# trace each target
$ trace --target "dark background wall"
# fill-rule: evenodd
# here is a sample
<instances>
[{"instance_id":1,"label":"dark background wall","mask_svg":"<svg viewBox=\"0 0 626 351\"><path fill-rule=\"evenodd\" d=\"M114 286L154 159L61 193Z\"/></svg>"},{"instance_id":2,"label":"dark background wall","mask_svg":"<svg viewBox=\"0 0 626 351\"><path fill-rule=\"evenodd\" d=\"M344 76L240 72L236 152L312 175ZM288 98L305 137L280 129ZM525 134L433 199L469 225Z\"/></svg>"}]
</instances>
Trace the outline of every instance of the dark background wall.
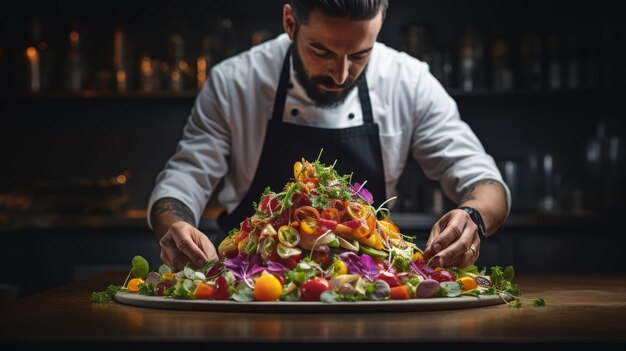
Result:
<instances>
[{"instance_id":1,"label":"dark background wall","mask_svg":"<svg viewBox=\"0 0 626 351\"><path fill-rule=\"evenodd\" d=\"M42 271L43 282L30 282L16 269L3 273L3 280L20 286L22 295L63 283L103 269L128 267L133 254L142 254L158 265L158 248L145 222L145 207L157 173L174 149L197 92L192 75L174 92L166 77L151 93L141 89L140 62L142 56L173 66L176 55L171 35L178 34L182 40L182 59L191 65L202 54L216 62L251 46L253 32L262 40L281 33L281 1L185 1L163 6L152 2L108 2L97 5L53 0L36 6L17 4L17 12L0 14L0 234L4 240L0 253L4 267L15 267L25 256L34 257L28 268ZM626 29L612 3L604 0L578 8L559 0L512 2L480 1L422 1L392 0L380 39L390 46L430 61L439 75L443 67L432 57L448 57L452 74L439 76L457 102L463 119L468 122L501 168L514 194L512 215L496 237L483 244L479 265L513 264L523 272L597 270L596 265L571 265L582 253L603 252L604 269L621 270L618 245L598 246L602 243L618 241L624 230L617 225L624 193L624 137L622 97L626 86L626 71L623 65ZM410 163L400 185L401 195L394 208L404 232L416 235L423 243L438 214L454 205L441 197L436 184L426 179L415 163ZM475 59L485 74L470 91L461 87L462 44L470 26L475 27L484 48L483 60ZM69 56L68 34L73 30L80 32L80 56L85 68L83 85L75 92L66 86ZM42 88L37 94L29 90L26 48L46 43L42 53ZM120 28L126 41L124 48L127 89L121 92L114 82L114 29ZM524 71L526 61L522 48L527 37L535 38L542 48L537 59L542 71L534 88ZM509 87L498 86L493 69L500 63L492 53L495 42L505 43L504 64L514 79ZM419 45L411 47L408 35L410 28L423 35ZM121 174L128 176L125 183L110 180ZM554 167L549 173L543 165L551 159ZM551 74L559 78L560 86L555 86Z\"/></svg>"}]
</instances>

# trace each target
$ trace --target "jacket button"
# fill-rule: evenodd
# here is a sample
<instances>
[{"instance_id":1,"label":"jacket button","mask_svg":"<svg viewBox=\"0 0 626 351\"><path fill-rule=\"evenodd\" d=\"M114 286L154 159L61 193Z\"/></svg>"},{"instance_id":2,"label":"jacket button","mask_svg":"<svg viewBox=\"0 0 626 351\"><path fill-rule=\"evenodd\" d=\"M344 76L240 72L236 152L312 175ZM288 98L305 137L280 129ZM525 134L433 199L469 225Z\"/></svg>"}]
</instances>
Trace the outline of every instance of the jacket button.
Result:
<instances>
[{"instance_id":1,"label":"jacket button","mask_svg":"<svg viewBox=\"0 0 626 351\"><path fill-rule=\"evenodd\" d=\"M349 113L348 118L350 119L354 119L355 116L354 113Z\"/></svg>"},{"instance_id":2,"label":"jacket button","mask_svg":"<svg viewBox=\"0 0 626 351\"><path fill-rule=\"evenodd\" d=\"M291 111L291 115L295 117L296 116L299 114L299 110L295 108L294 107Z\"/></svg>"}]
</instances>

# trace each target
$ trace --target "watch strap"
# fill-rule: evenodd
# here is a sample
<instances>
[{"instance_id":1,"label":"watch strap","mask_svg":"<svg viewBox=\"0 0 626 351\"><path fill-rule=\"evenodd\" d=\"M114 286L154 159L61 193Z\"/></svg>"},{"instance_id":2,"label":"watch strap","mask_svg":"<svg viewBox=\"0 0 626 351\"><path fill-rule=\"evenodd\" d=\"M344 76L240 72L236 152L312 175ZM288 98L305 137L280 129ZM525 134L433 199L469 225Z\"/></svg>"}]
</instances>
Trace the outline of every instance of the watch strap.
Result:
<instances>
[{"instance_id":1,"label":"watch strap","mask_svg":"<svg viewBox=\"0 0 626 351\"><path fill-rule=\"evenodd\" d=\"M463 210L469 214L472 221L476 224L478 228L477 231L481 241L487 238L486 226L485 225L481 215L479 211L474 208L467 206L462 206L458 208L462 210Z\"/></svg>"}]
</instances>

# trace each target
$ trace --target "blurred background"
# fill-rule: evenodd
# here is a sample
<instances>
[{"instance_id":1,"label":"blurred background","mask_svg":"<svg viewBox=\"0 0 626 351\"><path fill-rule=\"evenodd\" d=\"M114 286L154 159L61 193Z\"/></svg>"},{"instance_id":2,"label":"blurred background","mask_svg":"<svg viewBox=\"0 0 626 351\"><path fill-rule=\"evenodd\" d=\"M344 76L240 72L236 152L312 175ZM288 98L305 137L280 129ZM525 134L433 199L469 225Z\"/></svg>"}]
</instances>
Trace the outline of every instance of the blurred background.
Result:
<instances>
[{"instance_id":1,"label":"blurred background","mask_svg":"<svg viewBox=\"0 0 626 351\"><path fill-rule=\"evenodd\" d=\"M20 296L63 284L106 269L128 269L133 255L142 254L154 265L159 264L159 248L145 221L148 198L158 172L175 148L185 121L210 68L222 60L281 33L282 1L214 1L163 3L140 1L14 3L16 11L3 11L0 20L0 262L4 267L0 284ZM614 2L598 1L577 7L562 0L526 1L428 1L392 0L379 40L424 61L457 102L463 119L467 121L496 161L514 197L510 217L495 237L483 242L477 266L512 265L521 273L622 271L619 242L625 230L618 224L624 210L625 138L623 95L626 90L626 26ZM454 206L442 193L437 183L427 179L411 159L399 185L400 195L391 211L404 233L415 236L422 248L430 229L440 215ZM209 230L214 224L206 218L201 226Z\"/></svg>"}]
</instances>

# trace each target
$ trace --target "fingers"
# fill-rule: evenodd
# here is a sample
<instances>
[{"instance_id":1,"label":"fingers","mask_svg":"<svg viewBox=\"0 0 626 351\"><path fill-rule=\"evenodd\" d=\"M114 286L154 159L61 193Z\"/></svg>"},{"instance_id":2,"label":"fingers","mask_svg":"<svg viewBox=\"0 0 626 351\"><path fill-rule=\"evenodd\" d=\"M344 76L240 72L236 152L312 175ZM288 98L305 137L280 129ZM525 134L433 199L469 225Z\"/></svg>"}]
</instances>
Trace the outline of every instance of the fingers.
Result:
<instances>
[{"instance_id":1,"label":"fingers","mask_svg":"<svg viewBox=\"0 0 626 351\"><path fill-rule=\"evenodd\" d=\"M439 267L452 266L463 268L477 260L480 241L476 233L477 227L466 214L461 212L457 215L452 216L450 211L450 217L446 226L438 235L430 236L431 245L425 253L425 257L430 260L430 265Z\"/></svg>"},{"instance_id":2,"label":"fingers","mask_svg":"<svg viewBox=\"0 0 626 351\"><path fill-rule=\"evenodd\" d=\"M186 265L190 263L197 267L201 267L211 258L218 258L215 249L206 236L195 228L187 223L174 223L160 242L161 252L161 260L173 269L180 270Z\"/></svg>"},{"instance_id":3,"label":"fingers","mask_svg":"<svg viewBox=\"0 0 626 351\"><path fill-rule=\"evenodd\" d=\"M452 262L450 265L461 269L466 267L472 264L477 260L479 256L480 246L480 239L474 239L474 240L465 253L458 257L456 261Z\"/></svg>"},{"instance_id":4,"label":"fingers","mask_svg":"<svg viewBox=\"0 0 626 351\"><path fill-rule=\"evenodd\" d=\"M442 250L441 243L437 243L437 246L433 246L433 243L438 237L447 224L448 215L444 215L432 228L428 239L426 244L426 248L424 252L424 258L429 259L435 254Z\"/></svg>"}]
</instances>

